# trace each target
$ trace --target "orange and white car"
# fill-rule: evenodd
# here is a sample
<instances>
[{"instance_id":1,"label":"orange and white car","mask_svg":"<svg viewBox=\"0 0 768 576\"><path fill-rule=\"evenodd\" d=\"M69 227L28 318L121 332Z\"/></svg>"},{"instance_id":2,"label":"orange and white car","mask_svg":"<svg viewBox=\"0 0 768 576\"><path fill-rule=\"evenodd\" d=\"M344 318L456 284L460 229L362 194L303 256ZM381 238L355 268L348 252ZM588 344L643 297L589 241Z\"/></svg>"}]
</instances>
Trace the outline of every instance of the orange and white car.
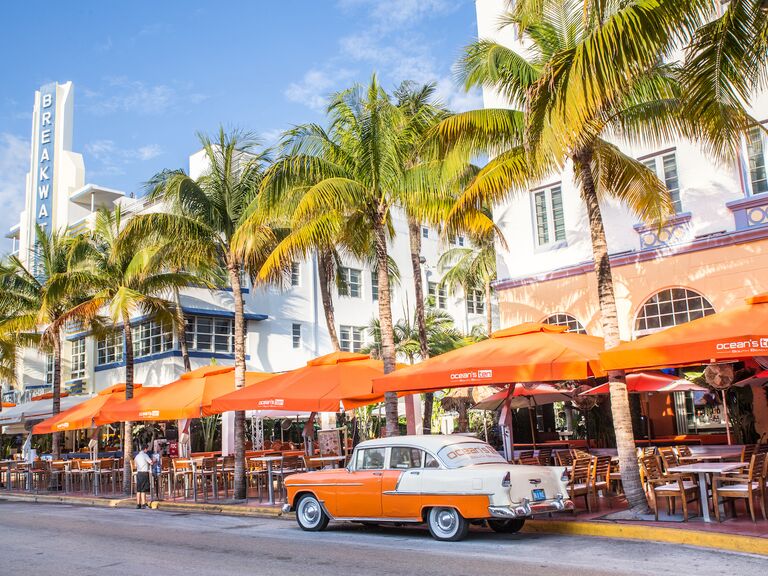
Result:
<instances>
[{"instance_id":1,"label":"orange and white car","mask_svg":"<svg viewBox=\"0 0 768 576\"><path fill-rule=\"evenodd\" d=\"M477 439L456 435L415 435L364 441L357 446L347 467L296 474L286 478L287 500L284 511L295 511L298 524L303 530L320 531L332 520L361 522L367 524L390 523L426 523L434 539L453 541L465 538L471 523L485 521L496 532L518 532L526 519L537 514L573 509L573 503L568 498L566 470L562 467L511 465L488 444Z\"/></svg>"}]
</instances>

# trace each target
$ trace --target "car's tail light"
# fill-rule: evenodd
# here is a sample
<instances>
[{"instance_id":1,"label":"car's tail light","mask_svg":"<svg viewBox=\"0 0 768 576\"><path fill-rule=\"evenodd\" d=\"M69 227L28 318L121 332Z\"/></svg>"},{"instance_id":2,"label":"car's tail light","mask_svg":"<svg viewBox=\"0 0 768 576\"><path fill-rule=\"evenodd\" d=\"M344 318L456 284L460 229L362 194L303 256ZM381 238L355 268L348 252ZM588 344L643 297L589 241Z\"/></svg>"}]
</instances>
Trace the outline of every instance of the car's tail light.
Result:
<instances>
[{"instance_id":1,"label":"car's tail light","mask_svg":"<svg viewBox=\"0 0 768 576\"><path fill-rule=\"evenodd\" d=\"M502 481L502 486L507 488L511 486L511 475L509 471L505 474L505 475Z\"/></svg>"}]
</instances>

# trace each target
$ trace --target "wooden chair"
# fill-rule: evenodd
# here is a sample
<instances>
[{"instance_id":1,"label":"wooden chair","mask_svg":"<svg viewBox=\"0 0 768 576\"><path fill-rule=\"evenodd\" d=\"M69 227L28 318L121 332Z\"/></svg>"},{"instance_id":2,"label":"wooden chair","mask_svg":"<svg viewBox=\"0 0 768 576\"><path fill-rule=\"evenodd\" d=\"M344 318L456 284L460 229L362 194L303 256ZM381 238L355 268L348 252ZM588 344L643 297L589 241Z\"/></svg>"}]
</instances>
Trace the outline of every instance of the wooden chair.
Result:
<instances>
[{"instance_id":1,"label":"wooden chair","mask_svg":"<svg viewBox=\"0 0 768 576\"><path fill-rule=\"evenodd\" d=\"M643 457L642 465L647 483L650 489L654 506L655 518L658 522L658 498L662 497L667 499L668 514L674 514L676 498L681 498L684 521L687 522L689 517L688 510L688 504L693 501L699 501L699 489L697 484L685 479L681 474L664 474L659 456L654 455ZM707 504L699 502L700 506Z\"/></svg>"},{"instance_id":2,"label":"wooden chair","mask_svg":"<svg viewBox=\"0 0 768 576\"><path fill-rule=\"evenodd\" d=\"M182 483L184 487L184 498L188 497L190 482L193 482L193 472L191 462L178 459L172 459L172 468L173 486L172 491L174 499L178 491L179 483Z\"/></svg>"},{"instance_id":3,"label":"wooden chair","mask_svg":"<svg viewBox=\"0 0 768 576\"><path fill-rule=\"evenodd\" d=\"M609 489L613 491L614 493L619 494L623 494L623 488L622 479L619 462L611 460L611 464L608 476L609 478Z\"/></svg>"},{"instance_id":4,"label":"wooden chair","mask_svg":"<svg viewBox=\"0 0 768 576\"><path fill-rule=\"evenodd\" d=\"M286 477L293 474L299 473L304 471L302 457L297 455L298 456L285 456L281 461L280 470L273 471L273 476L276 478L277 482L278 493L282 495L285 491L284 486L284 482Z\"/></svg>"},{"instance_id":5,"label":"wooden chair","mask_svg":"<svg viewBox=\"0 0 768 576\"><path fill-rule=\"evenodd\" d=\"M568 467L573 464L573 457L569 450L561 450L556 452L555 453L555 459L556 463L560 466L564 466Z\"/></svg>"},{"instance_id":6,"label":"wooden chair","mask_svg":"<svg viewBox=\"0 0 768 576\"><path fill-rule=\"evenodd\" d=\"M256 462L248 460L246 462L246 475L249 486L255 486L257 490L257 495L260 501L262 500L262 486L266 491L267 483L267 471L264 463L256 461Z\"/></svg>"},{"instance_id":7,"label":"wooden chair","mask_svg":"<svg viewBox=\"0 0 768 576\"><path fill-rule=\"evenodd\" d=\"M584 450L577 448L572 448L571 450L571 454L574 459L581 458L591 458L591 454L590 453Z\"/></svg>"},{"instance_id":8,"label":"wooden chair","mask_svg":"<svg viewBox=\"0 0 768 576\"><path fill-rule=\"evenodd\" d=\"M552 456L553 448L541 448L538 452L538 459L541 465L546 466L551 465L552 461Z\"/></svg>"},{"instance_id":9,"label":"wooden chair","mask_svg":"<svg viewBox=\"0 0 768 576\"><path fill-rule=\"evenodd\" d=\"M610 485L611 456L598 456L593 458L591 487L594 501L598 503L598 492L601 490L612 508L612 504L608 494Z\"/></svg>"},{"instance_id":10,"label":"wooden chair","mask_svg":"<svg viewBox=\"0 0 768 576\"><path fill-rule=\"evenodd\" d=\"M317 461L313 461L310 457L306 455L302 455L301 458L304 464L304 468L308 471L319 470L323 468L322 462Z\"/></svg>"},{"instance_id":11,"label":"wooden chair","mask_svg":"<svg viewBox=\"0 0 768 576\"><path fill-rule=\"evenodd\" d=\"M740 458L740 462L750 462L752 457L755 453L757 448L757 444L747 444L742 447L742 449Z\"/></svg>"},{"instance_id":12,"label":"wooden chair","mask_svg":"<svg viewBox=\"0 0 768 576\"><path fill-rule=\"evenodd\" d=\"M215 457L205 457L198 468L197 473L203 493L203 498L206 503L208 499L208 487L210 482L214 500L218 500L218 484L219 472L218 459Z\"/></svg>"},{"instance_id":13,"label":"wooden chair","mask_svg":"<svg viewBox=\"0 0 768 576\"><path fill-rule=\"evenodd\" d=\"M542 465L538 457L531 454L532 455L520 456L517 460L517 464L524 465L533 465L537 466Z\"/></svg>"},{"instance_id":14,"label":"wooden chair","mask_svg":"<svg viewBox=\"0 0 768 576\"><path fill-rule=\"evenodd\" d=\"M116 478L115 459L101 459L99 462L99 466L98 471L94 471L94 475L98 475L98 481L102 492L104 492L104 488L107 483L109 483L113 495L116 491Z\"/></svg>"},{"instance_id":15,"label":"wooden chair","mask_svg":"<svg viewBox=\"0 0 768 576\"><path fill-rule=\"evenodd\" d=\"M233 455L223 457L220 472L221 481L225 491L225 498L227 497L230 485L231 486L234 494L234 480L235 458Z\"/></svg>"},{"instance_id":16,"label":"wooden chair","mask_svg":"<svg viewBox=\"0 0 768 576\"><path fill-rule=\"evenodd\" d=\"M752 454L747 474L728 474L714 476L712 482L712 496L716 517L718 522L722 521L720 516L719 501L720 497L730 500L733 517L736 515L735 504L735 499L745 499L752 521L756 522L755 508L756 508L755 500L759 498L764 520L768 520L766 515L765 484L764 470L766 463L766 453Z\"/></svg>"},{"instance_id":17,"label":"wooden chair","mask_svg":"<svg viewBox=\"0 0 768 576\"><path fill-rule=\"evenodd\" d=\"M576 497L580 496L584 497L586 507L588 512L591 512L590 493L590 486L592 475L592 470L593 460L591 456L586 458L575 458L571 467L568 488L570 499L574 501Z\"/></svg>"},{"instance_id":18,"label":"wooden chair","mask_svg":"<svg viewBox=\"0 0 768 576\"><path fill-rule=\"evenodd\" d=\"M534 458L534 451L532 450L522 450L518 453L517 462L520 463L525 459L526 460L530 460Z\"/></svg>"}]
</instances>

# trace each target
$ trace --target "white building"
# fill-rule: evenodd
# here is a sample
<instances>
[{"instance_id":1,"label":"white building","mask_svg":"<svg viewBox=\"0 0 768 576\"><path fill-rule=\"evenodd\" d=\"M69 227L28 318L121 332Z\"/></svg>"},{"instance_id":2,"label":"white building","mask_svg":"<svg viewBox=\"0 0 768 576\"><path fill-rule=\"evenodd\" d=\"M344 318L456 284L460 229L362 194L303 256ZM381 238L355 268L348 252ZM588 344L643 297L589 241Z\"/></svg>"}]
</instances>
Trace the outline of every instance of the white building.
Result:
<instances>
[{"instance_id":1,"label":"white building","mask_svg":"<svg viewBox=\"0 0 768 576\"><path fill-rule=\"evenodd\" d=\"M12 242L12 251L28 264L34 263L34 229L36 222L50 229L86 230L92 225L95 210L120 204L127 215L163 209L160 205L150 205L143 199L134 199L117 190L86 183L82 155L72 152L73 86L70 82L45 86L36 92L30 169L26 184L26 209L8 235ZM244 287L247 324L246 358L249 370L280 372L304 365L307 361L332 350L324 317L315 260L297 263L287 289ZM187 336L193 368L209 364L214 357L221 365L233 362L233 308L231 292L191 288L182 292L182 305L188 319ZM86 332L67 334L63 357L65 389L73 393L94 392L124 380L123 344L121 333L99 342ZM336 327L343 349L357 351L369 340L366 329L372 318L378 315L377 286L370 267L350 260L345 271L349 295L334 294ZM158 387L175 379L184 371L179 344L169 325L162 325L150 318L133 318L136 362L135 382ZM436 265L440 254L447 249L435 229L422 228L425 291L433 291L437 305L454 316L457 328L468 333L476 323L484 325L484 303L467 307L462 295L452 296L436 288L441 276ZM395 321L408 315L412 321L414 305L413 275L410 259L407 222L401 216L395 218L396 235L390 252L398 265L401 279L394 289L392 309ZM26 350L20 363L17 390L11 391L6 384L6 397L18 399L44 391L52 383L52 359L33 350ZM190 155L190 175L197 178L206 166L203 152ZM455 244L464 245L464 239L459 237Z\"/></svg>"},{"instance_id":2,"label":"white building","mask_svg":"<svg viewBox=\"0 0 768 576\"><path fill-rule=\"evenodd\" d=\"M627 340L743 303L745 297L768 290L768 139L757 127L744 139L741 156L732 162L718 163L688 140L669 141L654 149L616 142L623 151L648 165L666 184L675 200L676 214L659 229L656 225L639 222L626 208L613 201L600 204L608 241L622 339ZM499 249L497 291L501 328L526 321L566 324L571 328L600 336L601 327L587 214L569 164L561 174L556 174L495 210L494 217L512 250ZM509 8L507 0L477 0L478 37L497 42L525 55L526 45L511 26L499 30L500 15ZM656 433L685 433L698 429L692 418L691 397L676 397L674 427L671 419L658 421ZM768 93L762 92L753 98L751 113L759 122L768 123ZM505 99L488 88L483 92L485 108L508 107ZM654 413L664 412L664 406L653 406Z\"/></svg>"}]
</instances>

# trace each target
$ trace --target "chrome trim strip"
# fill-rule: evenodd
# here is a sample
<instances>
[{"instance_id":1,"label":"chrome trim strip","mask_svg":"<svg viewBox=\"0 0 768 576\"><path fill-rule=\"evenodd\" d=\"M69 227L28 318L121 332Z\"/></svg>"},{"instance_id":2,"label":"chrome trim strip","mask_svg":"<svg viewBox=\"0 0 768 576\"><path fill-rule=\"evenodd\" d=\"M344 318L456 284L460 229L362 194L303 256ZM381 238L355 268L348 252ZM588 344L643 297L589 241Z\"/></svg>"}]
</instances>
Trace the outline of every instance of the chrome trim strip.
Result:
<instances>
[{"instance_id":1,"label":"chrome trim strip","mask_svg":"<svg viewBox=\"0 0 768 576\"><path fill-rule=\"evenodd\" d=\"M423 519L405 518L389 518L367 517L340 517L333 520L340 521L365 522L373 522L396 523L406 522L409 523L423 523Z\"/></svg>"},{"instance_id":2,"label":"chrome trim strip","mask_svg":"<svg viewBox=\"0 0 768 576\"><path fill-rule=\"evenodd\" d=\"M385 491L381 494L388 495L410 495L433 496L492 496L494 493L476 492L447 492L443 493L431 492L405 492L396 490L394 491Z\"/></svg>"},{"instance_id":3,"label":"chrome trim strip","mask_svg":"<svg viewBox=\"0 0 768 576\"><path fill-rule=\"evenodd\" d=\"M285 485L288 487L306 487L329 486L361 486L364 484L361 482L359 483L292 483Z\"/></svg>"}]
</instances>

